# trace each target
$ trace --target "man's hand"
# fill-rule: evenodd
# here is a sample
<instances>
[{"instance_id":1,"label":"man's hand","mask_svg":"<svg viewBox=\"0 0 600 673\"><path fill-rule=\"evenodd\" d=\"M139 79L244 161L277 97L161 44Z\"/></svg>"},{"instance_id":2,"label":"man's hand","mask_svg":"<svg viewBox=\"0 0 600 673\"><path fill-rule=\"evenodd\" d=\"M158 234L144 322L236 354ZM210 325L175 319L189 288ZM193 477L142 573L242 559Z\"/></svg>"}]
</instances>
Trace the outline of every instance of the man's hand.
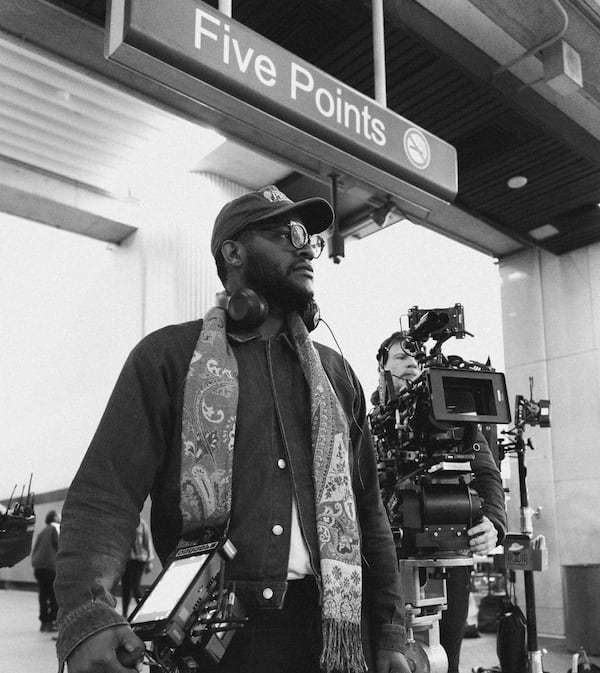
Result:
<instances>
[{"instance_id":1,"label":"man's hand","mask_svg":"<svg viewBox=\"0 0 600 673\"><path fill-rule=\"evenodd\" d=\"M497 546L498 536L497 531L491 521L485 516L483 516L481 523L468 530L470 550L474 553L484 554L490 551Z\"/></svg>"},{"instance_id":2,"label":"man's hand","mask_svg":"<svg viewBox=\"0 0 600 673\"><path fill-rule=\"evenodd\" d=\"M88 637L77 646L67 660L68 673L129 673L133 670L142 673L142 658L144 650L144 644L134 633L129 625L119 625L107 628Z\"/></svg>"},{"instance_id":3,"label":"man's hand","mask_svg":"<svg viewBox=\"0 0 600 673\"><path fill-rule=\"evenodd\" d=\"M393 650L381 649L376 652L376 673L412 673L412 670L407 661L404 654Z\"/></svg>"}]
</instances>

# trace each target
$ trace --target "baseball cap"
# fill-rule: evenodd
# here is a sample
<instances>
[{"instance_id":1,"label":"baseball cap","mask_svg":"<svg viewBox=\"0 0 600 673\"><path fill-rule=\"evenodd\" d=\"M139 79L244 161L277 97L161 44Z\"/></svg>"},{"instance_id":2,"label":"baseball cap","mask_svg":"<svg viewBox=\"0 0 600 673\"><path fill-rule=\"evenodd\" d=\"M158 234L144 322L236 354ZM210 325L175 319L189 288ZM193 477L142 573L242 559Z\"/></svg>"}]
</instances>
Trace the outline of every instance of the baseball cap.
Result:
<instances>
[{"instance_id":1,"label":"baseball cap","mask_svg":"<svg viewBox=\"0 0 600 673\"><path fill-rule=\"evenodd\" d=\"M211 253L216 257L224 241L232 238L250 226L285 213L296 214L301 218L309 234L319 233L327 229L334 222L334 213L332 207L325 199L318 197L310 198L295 202L290 199L274 185L270 185L244 195L231 201L224 206L217 216L214 224L211 241Z\"/></svg>"}]
</instances>

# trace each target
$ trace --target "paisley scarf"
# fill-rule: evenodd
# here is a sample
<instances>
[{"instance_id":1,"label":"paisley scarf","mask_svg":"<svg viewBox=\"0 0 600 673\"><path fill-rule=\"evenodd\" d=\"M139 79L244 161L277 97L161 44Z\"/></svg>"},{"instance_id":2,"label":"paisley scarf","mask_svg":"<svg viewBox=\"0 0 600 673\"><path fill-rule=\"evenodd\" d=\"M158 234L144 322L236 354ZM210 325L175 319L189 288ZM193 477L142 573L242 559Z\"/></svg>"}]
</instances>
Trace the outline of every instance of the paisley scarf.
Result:
<instances>
[{"instance_id":1,"label":"paisley scarf","mask_svg":"<svg viewBox=\"0 0 600 673\"><path fill-rule=\"evenodd\" d=\"M314 489L316 501L316 522L320 551L323 647L320 664L327 673L338 671L358 673L366 670L360 638L362 578L359 532L349 464L349 430L346 418L303 322L297 314L291 314L288 320L288 332L294 344L310 391ZM183 532L202 526L222 526L228 521L231 509L232 471L238 397L238 374L236 360L227 340L225 310L215 306L207 314L190 363L185 384L182 429L181 494L180 503L183 519Z\"/></svg>"}]
</instances>

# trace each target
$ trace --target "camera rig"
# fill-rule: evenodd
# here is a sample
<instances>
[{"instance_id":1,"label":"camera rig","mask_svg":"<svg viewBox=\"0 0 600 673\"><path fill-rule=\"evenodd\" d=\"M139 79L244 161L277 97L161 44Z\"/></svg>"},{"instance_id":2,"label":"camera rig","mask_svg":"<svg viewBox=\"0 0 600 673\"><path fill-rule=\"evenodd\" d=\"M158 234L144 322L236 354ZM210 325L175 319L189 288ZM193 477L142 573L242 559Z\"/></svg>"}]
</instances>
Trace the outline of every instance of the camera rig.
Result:
<instances>
[{"instance_id":1,"label":"camera rig","mask_svg":"<svg viewBox=\"0 0 600 673\"><path fill-rule=\"evenodd\" d=\"M144 641L152 644L143 654L155 673L189 673L200 670L202 666L220 662L236 630L242 627L247 621L243 607L236 597L235 583L226 581L225 574L226 563L235 557L236 550L232 542L224 537L207 542L203 539L180 544L167 561L162 571L129 618L132 629Z\"/></svg>"},{"instance_id":2,"label":"camera rig","mask_svg":"<svg viewBox=\"0 0 600 673\"><path fill-rule=\"evenodd\" d=\"M396 538L398 553L401 558L453 557L457 551L469 548L466 532L480 517L481 502L476 492L468 486L471 480L470 463L483 440L477 424L508 423L510 418L504 375L493 370L489 363L467 361L458 356L444 356L441 349L443 343L452 337L464 339L464 309L460 303L449 308L421 310L416 306L408 311L409 328L396 334L403 351L417 360L422 370L413 380L404 380L399 391L389 371L385 371L379 391L379 402L370 413L370 425L376 449L382 497ZM427 352L425 343L431 338L436 342ZM381 350L377 357L382 362Z\"/></svg>"},{"instance_id":3,"label":"camera rig","mask_svg":"<svg viewBox=\"0 0 600 673\"><path fill-rule=\"evenodd\" d=\"M511 421L504 375L494 371L489 362L484 364L442 354L442 345L452 337L460 339L471 334L465 330L463 305L456 304L450 308L422 310L415 306L408 311L408 328L396 333L382 345L377 357L382 375L369 420L377 457L381 493L395 539L404 594L407 632L406 656L411 660L416 673L447 673L447 657L439 639L439 620L447 604L446 585L447 567L472 564L467 531L481 519L482 500L472 486L471 462L485 438L479 430L479 424L487 428ZM398 342L405 354L415 358L421 370L413 380L402 380L400 386L394 384L392 374L384 368L389 349ZM435 342L428 351L425 345L431 338Z\"/></svg>"}]
</instances>

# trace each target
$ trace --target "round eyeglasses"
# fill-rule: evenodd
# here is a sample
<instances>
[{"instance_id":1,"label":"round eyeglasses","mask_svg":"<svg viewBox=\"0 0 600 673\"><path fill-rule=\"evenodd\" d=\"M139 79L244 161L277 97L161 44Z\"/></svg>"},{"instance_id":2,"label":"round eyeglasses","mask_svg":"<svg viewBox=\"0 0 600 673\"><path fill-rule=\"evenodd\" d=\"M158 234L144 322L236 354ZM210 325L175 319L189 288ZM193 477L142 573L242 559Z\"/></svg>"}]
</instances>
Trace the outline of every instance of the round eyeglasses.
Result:
<instances>
[{"instance_id":1,"label":"round eyeglasses","mask_svg":"<svg viewBox=\"0 0 600 673\"><path fill-rule=\"evenodd\" d=\"M289 241L294 248L299 250L308 245L311 249L315 259L321 255L325 246L325 241L319 234L310 235L302 222L291 220L288 223L283 223L277 227L271 226L255 230L258 232L271 232ZM288 232L282 230L284 226L288 226Z\"/></svg>"},{"instance_id":2,"label":"round eyeglasses","mask_svg":"<svg viewBox=\"0 0 600 673\"><path fill-rule=\"evenodd\" d=\"M321 254L325 245L325 241L320 235L316 234L310 235L303 224L292 219L288 224L289 230L289 239L293 247L297 249L302 249L308 244L312 250L315 258L318 258Z\"/></svg>"}]
</instances>

